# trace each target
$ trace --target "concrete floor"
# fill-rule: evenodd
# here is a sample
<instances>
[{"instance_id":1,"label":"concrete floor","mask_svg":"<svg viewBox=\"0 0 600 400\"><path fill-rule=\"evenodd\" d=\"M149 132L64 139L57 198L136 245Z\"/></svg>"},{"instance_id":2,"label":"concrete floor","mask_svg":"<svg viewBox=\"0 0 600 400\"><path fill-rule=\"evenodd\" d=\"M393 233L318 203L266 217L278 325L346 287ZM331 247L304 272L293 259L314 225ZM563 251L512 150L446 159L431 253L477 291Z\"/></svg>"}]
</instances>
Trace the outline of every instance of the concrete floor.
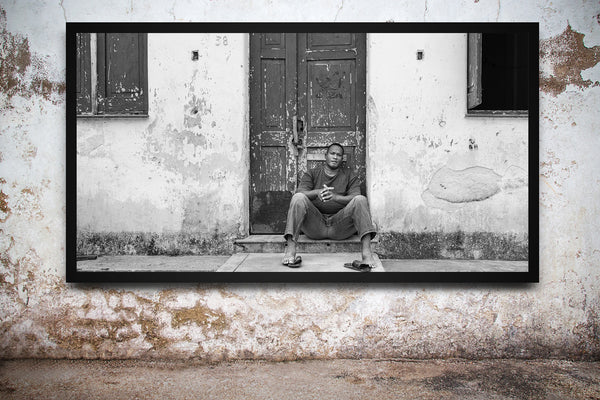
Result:
<instances>
[{"instance_id":1,"label":"concrete floor","mask_svg":"<svg viewBox=\"0 0 600 400\"><path fill-rule=\"evenodd\" d=\"M230 256L104 256L97 259L77 262L77 268L81 271L113 271L117 272L132 271L194 271L199 272L208 271L231 272L334 272L361 273L343 267L343 263L348 263L355 259L360 259L360 253L316 253L300 254L303 258L302 268L291 269L281 265L282 253L238 253ZM468 260L398 260L382 259L380 267L376 268L371 272L528 272L528 261Z\"/></svg>"},{"instance_id":2,"label":"concrete floor","mask_svg":"<svg viewBox=\"0 0 600 400\"><path fill-rule=\"evenodd\" d=\"M506 399L577 399L600 400L600 362L575 362L551 360L520 361L516 360L487 360L481 361L447 360L420 361L404 360L326 360L283 362L243 361L214 364L205 364L189 361L157 361L14 360L0 362L0 398L5 399L259 399L477 399L485 400Z\"/></svg>"}]
</instances>

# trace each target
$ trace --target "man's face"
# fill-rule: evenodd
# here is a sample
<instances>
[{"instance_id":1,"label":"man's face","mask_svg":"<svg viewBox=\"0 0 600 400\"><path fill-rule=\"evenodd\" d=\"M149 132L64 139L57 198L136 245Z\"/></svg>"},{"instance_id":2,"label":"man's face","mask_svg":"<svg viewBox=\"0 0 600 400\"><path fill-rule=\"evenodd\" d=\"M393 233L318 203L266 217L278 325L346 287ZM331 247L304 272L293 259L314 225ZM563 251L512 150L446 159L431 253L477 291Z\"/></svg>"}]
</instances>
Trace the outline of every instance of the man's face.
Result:
<instances>
[{"instance_id":1,"label":"man's face","mask_svg":"<svg viewBox=\"0 0 600 400\"><path fill-rule=\"evenodd\" d=\"M331 169L335 169L339 168L343 160L343 151L341 147L333 145L328 151L325 158L326 163Z\"/></svg>"}]
</instances>

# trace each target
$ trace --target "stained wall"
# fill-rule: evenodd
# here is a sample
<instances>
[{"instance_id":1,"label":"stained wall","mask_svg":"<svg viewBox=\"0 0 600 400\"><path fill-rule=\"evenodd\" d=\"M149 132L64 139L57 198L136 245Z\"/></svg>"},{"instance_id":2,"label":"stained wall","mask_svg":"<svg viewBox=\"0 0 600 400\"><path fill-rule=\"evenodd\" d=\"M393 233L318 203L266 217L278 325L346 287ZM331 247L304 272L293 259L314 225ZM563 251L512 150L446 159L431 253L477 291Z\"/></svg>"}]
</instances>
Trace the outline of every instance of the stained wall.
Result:
<instances>
[{"instance_id":1,"label":"stained wall","mask_svg":"<svg viewBox=\"0 0 600 400\"><path fill-rule=\"evenodd\" d=\"M527 259L528 227L528 136L527 117L475 117L467 115L467 34L370 34L369 38L368 59L368 180L371 206L375 220L383 234L382 253L390 257L403 258L482 258ZM417 51L422 51L422 61L416 58Z\"/></svg>"},{"instance_id":2,"label":"stained wall","mask_svg":"<svg viewBox=\"0 0 600 400\"><path fill-rule=\"evenodd\" d=\"M248 132L248 43L246 34L183 34L149 33L148 38L148 79L149 113L147 118L78 118L77 129L77 222L80 251L84 253L107 254L199 253L232 251L232 241L248 230L248 173L249 169ZM198 51L198 60L193 60L192 51ZM137 237L149 238L152 243L145 239L131 240ZM194 246L199 241L205 245Z\"/></svg>"},{"instance_id":3,"label":"stained wall","mask_svg":"<svg viewBox=\"0 0 600 400\"><path fill-rule=\"evenodd\" d=\"M526 3L506 0L495 3L463 1L458 6L436 1L398 3L368 2L241 3L232 9L216 1L194 4L180 1L153 6L137 4L74 2L7 2L1 6L0 143L0 353L1 357L146 358L154 357L197 358L205 360L358 357L556 357L597 359L599 353L598 226L598 163L594 148L598 148L598 125L600 40L599 5L592 2L548 2ZM249 285L77 285L65 283L65 184L64 21L219 21L288 20L294 15L305 15L308 8L315 21L540 21L540 133L539 148L540 284L527 285ZM416 190L396 196L406 205L392 217L384 203L373 203L379 223L394 229L421 229L420 218L449 228L455 225L447 210L429 205L424 195L434 173L447 166L459 169L468 166L447 152L446 132L462 118L460 110L442 116L433 111L425 129L404 110L404 121L381 118L380 107L400 107L418 98L401 91L395 105L389 105L387 91L375 89L384 84L370 75L369 127L395 133L399 130L410 133L404 139L433 154L432 161L423 162L418 181L401 178ZM127 149L152 149L145 144L181 136L181 151L202 145L201 133L208 144L221 148L210 135L218 132L232 148L241 138L220 130L225 126L245 127L236 117L214 117L205 111L228 110L229 104L216 103L197 95L154 106L180 116L166 123L151 115L147 120L120 122L131 128ZM487 161L488 145L514 134L502 125L499 135L483 121L468 121L469 127L457 134L462 158L506 177L500 158ZM166 214L157 213L158 221L184 220L185 201L175 205L163 194L142 202L141 196L125 198L138 206L163 209ZM88 147L79 151L81 157L92 157L95 131L114 136L106 122L86 121L99 129L81 128L88 136ZM187 186L183 177L167 183L184 198L193 198L201 191ZM371 136L367 145L389 158L385 143ZM113 155L139 162L142 154L114 148ZM143 179L133 182L113 170L111 176L144 192ZM244 218L234 211L228 218L235 230L244 229ZM186 62L185 75L171 78L190 84L194 65ZM197 172L205 157L187 153L193 162L186 166ZM237 207L236 200L222 202L218 194L207 200L223 206ZM182 168L180 161L155 152L164 163ZM204 175L190 173L185 179L203 186ZM404 160L394 160L394 166L409 168L412 153ZM244 162L241 146L230 155L233 161ZM464 145L475 135L479 154ZM172 176L165 166L157 177L165 182ZM385 190L390 175L382 174L381 186L369 188ZM239 179L239 175L223 166L225 177ZM194 93L214 90L207 78L207 88L195 87ZM188 107L198 107L199 120L190 116ZM425 41L426 58L445 54L429 50ZM508 214L510 222L519 229L518 215ZM459 106L442 97L438 100L451 108ZM246 101L233 96L230 101L245 107ZM99 165L110 170L110 156ZM232 52L231 58L244 61L244 57ZM160 137L159 131L170 131L172 136ZM493 230L494 220L484 222ZM441 87L449 97L451 88ZM240 71L235 80L247 75Z\"/></svg>"},{"instance_id":4,"label":"stained wall","mask_svg":"<svg viewBox=\"0 0 600 400\"><path fill-rule=\"evenodd\" d=\"M248 138L248 36L244 34L150 34L148 38L149 117L145 118L78 118L77 196L78 252L96 254L182 254L231 253L233 239L248 234L249 143ZM466 34L368 34L367 147L368 190L372 212L383 238L377 251L390 258L473 258L528 259L528 141L527 118L469 117L466 111ZM406 249L397 244L410 234L412 243ZM417 48L425 53L423 60L416 60ZM196 48L199 54L195 62L190 55ZM424 249L422 243L434 243Z\"/></svg>"}]
</instances>

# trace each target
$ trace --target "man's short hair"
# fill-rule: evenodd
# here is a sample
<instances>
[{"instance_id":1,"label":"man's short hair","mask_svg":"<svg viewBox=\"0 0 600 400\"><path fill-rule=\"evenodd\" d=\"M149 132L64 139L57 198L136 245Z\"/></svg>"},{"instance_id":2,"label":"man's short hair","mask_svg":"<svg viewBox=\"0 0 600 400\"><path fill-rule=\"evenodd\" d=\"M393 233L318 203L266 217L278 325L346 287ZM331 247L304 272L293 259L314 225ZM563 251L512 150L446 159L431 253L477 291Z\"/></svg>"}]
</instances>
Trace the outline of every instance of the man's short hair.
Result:
<instances>
[{"instance_id":1,"label":"man's short hair","mask_svg":"<svg viewBox=\"0 0 600 400\"><path fill-rule=\"evenodd\" d=\"M334 143L330 144L327 148L326 153L329 153L330 148L334 146L336 146L340 147L342 151L342 155L344 155L344 148L341 144L337 143Z\"/></svg>"}]
</instances>

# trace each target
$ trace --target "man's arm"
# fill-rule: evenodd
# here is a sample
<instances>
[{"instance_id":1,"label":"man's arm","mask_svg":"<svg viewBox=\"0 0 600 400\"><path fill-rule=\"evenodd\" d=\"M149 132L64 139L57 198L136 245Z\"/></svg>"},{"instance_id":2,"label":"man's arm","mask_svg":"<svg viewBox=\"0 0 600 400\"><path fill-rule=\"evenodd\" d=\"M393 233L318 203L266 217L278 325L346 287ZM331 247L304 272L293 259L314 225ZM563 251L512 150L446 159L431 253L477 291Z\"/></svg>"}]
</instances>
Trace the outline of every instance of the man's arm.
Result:
<instances>
[{"instance_id":1,"label":"man's arm","mask_svg":"<svg viewBox=\"0 0 600 400\"><path fill-rule=\"evenodd\" d=\"M301 179L300 183L295 193L302 193L306 195L311 201L317 198L322 190L318 188L314 188L314 180L312 176L309 172L305 172Z\"/></svg>"},{"instance_id":2,"label":"man's arm","mask_svg":"<svg viewBox=\"0 0 600 400\"><path fill-rule=\"evenodd\" d=\"M355 197L357 196L357 194L353 194L345 195L343 196L336 193L331 193L330 191L331 196L329 200L334 201L345 206L346 205ZM327 197L324 197L324 201L328 201Z\"/></svg>"},{"instance_id":3,"label":"man's arm","mask_svg":"<svg viewBox=\"0 0 600 400\"><path fill-rule=\"evenodd\" d=\"M297 189L296 193L302 193L306 195L310 200L312 200L316 199L319 195L322 189L306 190L300 190L300 188Z\"/></svg>"},{"instance_id":4,"label":"man's arm","mask_svg":"<svg viewBox=\"0 0 600 400\"><path fill-rule=\"evenodd\" d=\"M325 201L334 201L344 206L345 206L356 196L361 194L360 187L360 182L356 176L352 176L348 184L349 188L346 195L343 195L329 191L324 194L323 199Z\"/></svg>"}]
</instances>

